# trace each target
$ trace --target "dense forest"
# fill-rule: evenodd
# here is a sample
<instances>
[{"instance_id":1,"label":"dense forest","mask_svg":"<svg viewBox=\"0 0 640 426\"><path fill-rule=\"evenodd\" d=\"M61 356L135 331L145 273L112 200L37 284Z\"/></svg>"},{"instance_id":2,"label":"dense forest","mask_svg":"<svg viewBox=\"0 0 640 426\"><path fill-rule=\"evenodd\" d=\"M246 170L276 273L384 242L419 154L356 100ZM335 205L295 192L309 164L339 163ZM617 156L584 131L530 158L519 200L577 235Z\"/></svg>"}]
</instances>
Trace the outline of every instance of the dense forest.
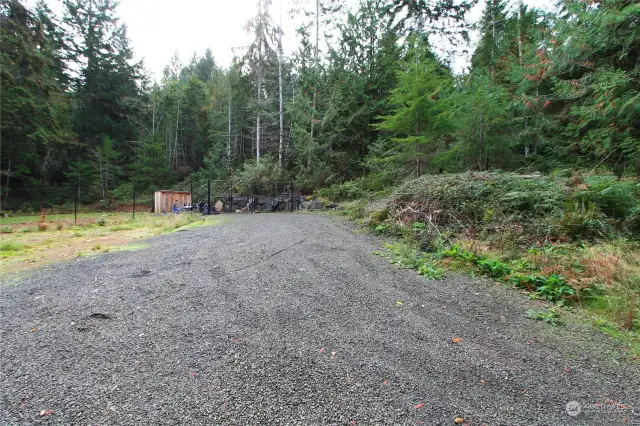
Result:
<instances>
[{"instance_id":1,"label":"dense forest","mask_svg":"<svg viewBox=\"0 0 640 426\"><path fill-rule=\"evenodd\" d=\"M82 186L81 201L88 203L108 199L128 199L134 185L140 194L212 179L246 182L256 179L292 181L307 191L347 182L357 189L377 190L421 174L497 169L524 172L603 168L621 177L640 174L640 4L631 0L562 0L551 13L526 7L522 2L487 0L479 23L468 22L473 0L360 0L359 7L349 10L338 0L310 0L289 13L299 24L294 53L284 56L281 27L272 15L270 0L256 0L255 17L246 25L253 41L226 69L218 65L210 50L184 64L176 53L158 80L146 75L143 64L135 62L126 27L119 19L116 0L64 0L62 16L56 16L42 0L32 11L17 0L0 0L1 66L0 209L25 209L64 204L72 199L75 186ZM472 60L464 73L455 73L446 50L460 52L469 47ZM477 42L468 41L471 32L479 34Z\"/></svg>"}]
</instances>

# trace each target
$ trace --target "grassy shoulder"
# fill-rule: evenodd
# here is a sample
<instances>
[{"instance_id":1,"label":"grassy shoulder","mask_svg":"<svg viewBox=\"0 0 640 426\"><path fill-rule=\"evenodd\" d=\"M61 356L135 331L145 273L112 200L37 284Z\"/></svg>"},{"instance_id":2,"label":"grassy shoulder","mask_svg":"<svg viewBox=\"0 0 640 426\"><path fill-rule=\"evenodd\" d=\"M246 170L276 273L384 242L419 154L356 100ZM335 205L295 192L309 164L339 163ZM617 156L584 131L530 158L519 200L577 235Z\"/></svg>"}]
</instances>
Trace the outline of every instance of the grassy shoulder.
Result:
<instances>
[{"instance_id":1,"label":"grassy shoulder","mask_svg":"<svg viewBox=\"0 0 640 426\"><path fill-rule=\"evenodd\" d=\"M622 342L620 350L628 352L630 358L640 361L640 246L630 230L635 230L634 199L615 185L631 190L636 183L622 182L602 187L603 177L591 180L602 186L595 191L589 184L578 183L577 196L571 193L564 181L522 178L520 183L515 176L475 176L465 174L408 181L390 195L376 199L361 199L341 204L344 208L340 213L362 224L372 232L393 238L380 253L399 266L413 269L427 278L438 279L448 270L485 277L540 301L545 307L527 312L527 317L555 326L561 325L565 319L587 322ZM576 198L582 204L575 206Z\"/></svg>"},{"instance_id":2,"label":"grassy shoulder","mask_svg":"<svg viewBox=\"0 0 640 426\"><path fill-rule=\"evenodd\" d=\"M53 215L42 218L38 216L18 216L0 219L0 277L5 277L20 271L25 271L46 264L77 257L94 255L111 251L131 250L144 248L144 244L134 242L138 240L191 227L220 223L220 217L203 217L199 215L156 215L148 213L139 213L134 220L129 213L112 213L108 214L85 214L80 217L76 226L73 215Z\"/></svg>"}]
</instances>

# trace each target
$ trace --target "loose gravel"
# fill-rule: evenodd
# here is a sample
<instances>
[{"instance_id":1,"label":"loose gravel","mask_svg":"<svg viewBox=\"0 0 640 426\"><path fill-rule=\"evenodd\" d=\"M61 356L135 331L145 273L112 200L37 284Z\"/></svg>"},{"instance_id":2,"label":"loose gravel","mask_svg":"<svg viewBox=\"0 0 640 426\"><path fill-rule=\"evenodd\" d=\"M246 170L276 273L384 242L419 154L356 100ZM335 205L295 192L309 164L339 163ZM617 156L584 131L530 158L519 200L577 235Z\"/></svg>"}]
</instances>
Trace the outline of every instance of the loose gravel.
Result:
<instances>
[{"instance_id":1,"label":"loose gravel","mask_svg":"<svg viewBox=\"0 0 640 426\"><path fill-rule=\"evenodd\" d=\"M0 286L0 425L15 424L141 425L290 424L310 425L399 424L450 425L459 417L468 425L591 425L640 424L640 368L623 357L615 342L592 328L571 323L556 328L525 318L524 313L535 304L517 292L488 281L450 274L443 280L426 280L409 270L398 269L373 253L381 243L374 237L352 232L351 225L326 215L284 214L229 215L225 223L152 238L145 250L112 253L63 263L38 271L17 284ZM574 417L566 413L569 401L579 402L582 412Z\"/></svg>"}]
</instances>

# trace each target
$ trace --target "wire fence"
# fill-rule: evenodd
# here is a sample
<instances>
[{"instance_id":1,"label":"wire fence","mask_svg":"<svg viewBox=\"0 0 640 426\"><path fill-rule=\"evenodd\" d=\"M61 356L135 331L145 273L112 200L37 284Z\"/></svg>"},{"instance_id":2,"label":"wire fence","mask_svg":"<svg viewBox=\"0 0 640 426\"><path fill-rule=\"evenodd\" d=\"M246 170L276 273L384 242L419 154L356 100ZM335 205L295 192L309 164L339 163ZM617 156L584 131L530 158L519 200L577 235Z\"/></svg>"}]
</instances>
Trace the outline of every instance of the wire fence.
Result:
<instances>
[{"instance_id":1,"label":"wire fence","mask_svg":"<svg viewBox=\"0 0 640 426\"><path fill-rule=\"evenodd\" d=\"M204 188L191 185L190 191L192 199L192 206L183 206L188 211L197 211L206 214L215 214L224 212L233 213L245 213L295 211L299 209L301 200L299 194L296 190L293 182L283 182L269 181L255 182L238 187L227 181L209 180Z\"/></svg>"},{"instance_id":2,"label":"wire fence","mask_svg":"<svg viewBox=\"0 0 640 426\"><path fill-rule=\"evenodd\" d=\"M45 186L0 188L0 211L3 215L13 212L32 214L73 213L77 222L78 212L108 212L131 213L132 217L141 212L162 213L218 214L223 213L292 212L300 209L302 198L293 182L262 181L241 185L233 185L229 180L207 180L205 184L189 182L186 189L185 184L164 190L147 189L139 190L135 184L122 185L112 191L91 185L51 185ZM158 204L159 197L167 197L168 203Z\"/></svg>"}]
</instances>

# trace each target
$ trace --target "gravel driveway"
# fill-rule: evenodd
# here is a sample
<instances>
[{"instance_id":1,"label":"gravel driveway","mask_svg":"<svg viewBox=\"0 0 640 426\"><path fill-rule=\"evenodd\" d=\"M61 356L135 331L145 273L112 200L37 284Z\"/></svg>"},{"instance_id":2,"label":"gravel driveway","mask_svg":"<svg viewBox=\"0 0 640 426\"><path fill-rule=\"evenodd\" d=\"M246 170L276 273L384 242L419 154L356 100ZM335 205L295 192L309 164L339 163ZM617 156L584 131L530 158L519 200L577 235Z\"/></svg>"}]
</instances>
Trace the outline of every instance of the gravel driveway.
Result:
<instances>
[{"instance_id":1,"label":"gravel driveway","mask_svg":"<svg viewBox=\"0 0 640 426\"><path fill-rule=\"evenodd\" d=\"M17 285L0 287L0 424L140 425L291 424L311 425L350 424L450 425L458 416L471 425L593 425L640 424L640 366L624 361L615 343L597 331L578 325L553 328L523 317L533 303L514 290L502 288L489 281L453 275L438 281L426 280L411 271L398 269L373 253L381 243L373 237L352 232L350 225L333 216L284 213L228 216L222 224L152 238L147 249L107 254L60 264L36 272ZM574 417L567 414L566 404L575 400L583 412Z\"/></svg>"}]
</instances>

